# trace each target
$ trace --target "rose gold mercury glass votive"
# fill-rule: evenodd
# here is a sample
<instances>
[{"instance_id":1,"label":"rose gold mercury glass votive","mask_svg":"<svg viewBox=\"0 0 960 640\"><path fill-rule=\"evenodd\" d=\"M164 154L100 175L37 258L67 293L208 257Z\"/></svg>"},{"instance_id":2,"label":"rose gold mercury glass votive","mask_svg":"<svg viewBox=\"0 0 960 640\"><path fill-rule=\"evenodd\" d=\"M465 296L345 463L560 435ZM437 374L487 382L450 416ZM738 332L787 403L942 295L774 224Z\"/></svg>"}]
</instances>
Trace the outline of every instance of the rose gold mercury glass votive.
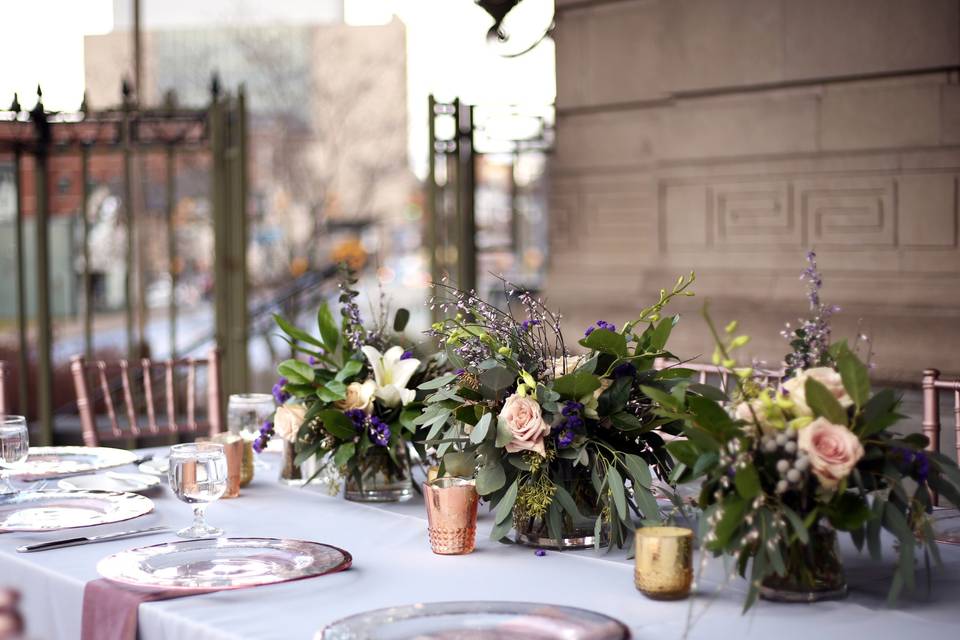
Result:
<instances>
[{"instance_id":1,"label":"rose gold mercury glass votive","mask_svg":"<svg viewBox=\"0 0 960 640\"><path fill-rule=\"evenodd\" d=\"M473 481L460 478L443 477L423 484L425 501L427 507L429 539L433 553L444 555L460 555L472 552L475 546L478 500L478 495Z\"/></svg>"},{"instance_id":2,"label":"rose gold mercury glass votive","mask_svg":"<svg viewBox=\"0 0 960 640\"><path fill-rule=\"evenodd\" d=\"M672 600L685 598L689 596L692 583L693 533L690 529L666 526L664 527L645 527L636 530L635 569L635 587L651 599Z\"/></svg>"}]
</instances>

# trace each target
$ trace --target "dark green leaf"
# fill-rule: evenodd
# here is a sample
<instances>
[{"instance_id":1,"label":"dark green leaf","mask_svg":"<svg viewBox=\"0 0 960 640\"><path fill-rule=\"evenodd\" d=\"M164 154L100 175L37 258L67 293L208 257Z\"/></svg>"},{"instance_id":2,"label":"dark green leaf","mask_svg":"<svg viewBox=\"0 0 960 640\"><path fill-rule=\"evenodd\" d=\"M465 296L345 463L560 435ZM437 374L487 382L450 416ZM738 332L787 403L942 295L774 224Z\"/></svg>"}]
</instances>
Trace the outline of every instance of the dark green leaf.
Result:
<instances>
[{"instance_id":1,"label":"dark green leaf","mask_svg":"<svg viewBox=\"0 0 960 640\"><path fill-rule=\"evenodd\" d=\"M596 329L578 343L588 349L602 353L610 354L620 358L626 357L628 355L626 339L624 335L605 329Z\"/></svg>"},{"instance_id":2,"label":"dark green leaf","mask_svg":"<svg viewBox=\"0 0 960 640\"><path fill-rule=\"evenodd\" d=\"M503 542L510 542L507 536L513 526L512 520L508 519L492 527L490 538L492 540Z\"/></svg>"},{"instance_id":3,"label":"dark green leaf","mask_svg":"<svg viewBox=\"0 0 960 640\"><path fill-rule=\"evenodd\" d=\"M325 410L318 413L318 416L325 430L332 435L342 440L347 440L351 439L356 435L356 431L351 420L345 416L342 412L335 410Z\"/></svg>"},{"instance_id":4,"label":"dark green leaf","mask_svg":"<svg viewBox=\"0 0 960 640\"><path fill-rule=\"evenodd\" d=\"M470 452L450 452L443 456L443 460L446 471L451 475L459 477L472 477L475 465L475 458Z\"/></svg>"},{"instance_id":5,"label":"dark green leaf","mask_svg":"<svg viewBox=\"0 0 960 640\"><path fill-rule=\"evenodd\" d=\"M308 364L299 360L293 359L289 359L280 363L277 368L278 373L282 376L287 378L288 382L295 384L301 384L308 385L314 383L314 369Z\"/></svg>"},{"instance_id":6,"label":"dark green leaf","mask_svg":"<svg viewBox=\"0 0 960 640\"><path fill-rule=\"evenodd\" d=\"M573 498L565 488L559 485L555 485L555 491L554 498L558 503L575 521L583 518Z\"/></svg>"},{"instance_id":7,"label":"dark green leaf","mask_svg":"<svg viewBox=\"0 0 960 640\"><path fill-rule=\"evenodd\" d=\"M833 424L846 425L848 421L847 413L836 398L823 384L809 376L804 385L806 402L816 416L823 417Z\"/></svg>"},{"instance_id":8,"label":"dark green leaf","mask_svg":"<svg viewBox=\"0 0 960 640\"><path fill-rule=\"evenodd\" d=\"M355 454L355 444L351 442L342 444L338 447L334 455L333 461L336 466L341 467Z\"/></svg>"},{"instance_id":9,"label":"dark green leaf","mask_svg":"<svg viewBox=\"0 0 960 640\"><path fill-rule=\"evenodd\" d=\"M796 538L801 544L805 545L809 543L809 533L807 528L803 521L795 511L785 505L782 505L782 509L790 524Z\"/></svg>"},{"instance_id":10,"label":"dark green leaf","mask_svg":"<svg viewBox=\"0 0 960 640\"><path fill-rule=\"evenodd\" d=\"M401 333L405 330L410 318L410 312L405 308L399 308L394 316L393 329L396 333Z\"/></svg>"},{"instance_id":11,"label":"dark green leaf","mask_svg":"<svg viewBox=\"0 0 960 640\"><path fill-rule=\"evenodd\" d=\"M693 383L689 385L688 390L711 400L722 403L727 401L727 396L722 390L710 385L698 383Z\"/></svg>"},{"instance_id":12,"label":"dark green leaf","mask_svg":"<svg viewBox=\"0 0 960 640\"><path fill-rule=\"evenodd\" d=\"M672 330L679 320L679 315L674 316L662 319L650 335L650 341L648 347L651 351L661 351L665 348Z\"/></svg>"},{"instance_id":13,"label":"dark green leaf","mask_svg":"<svg viewBox=\"0 0 960 640\"><path fill-rule=\"evenodd\" d=\"M622 431L633 431L643 429L644 425L637 417L630 413L624 412L619 412L611 416L610 419L613 425Z\"/></svg>"},{"instance_id":14,"label":"dark green leaf","mask_svg":"<svg viewBox=\"0 0 960 640\"><path fill-rule=\"evenodd\" d=\"M870 518L871 514L869 507L864 498L857 494L848 492L840 495L831 502L826 514L833 526L839 530L848 531L853 531L861 527Z\"/></svg>"},{"instance_id":15,"label":"dark green leaf","mask_svg":"<svg viewBox=\"0 0 960 640\"><path fill-rule=\"evenodd\" d=\"M333 402L344 399L346 396L346 386L343 382L336 380L332 380L317 389L316 396L325 402Z\"/></svg>"},{"instance_id":16,"label":"dark green leaf","mask_svg":"<svg viewBox=\"0 0 960 640\"><path fill-rule=\"evenodd\" d=\"M553 389L562 396L574 399L580 399L592 393L600 387L600 381L598 377L592 374L582 371L578 371L557 378L554 382Z\"/></svg>"},{"instance_id":17,"label":"dark green leaf","mask_svg":"<svg viewBox=\"0 0 960 640\"><path fill-rule=\"evenodd\" d=\"M644 385L641 385L640 390L647 396L661 405L668 408L675 409L680 409L677 399L668 393L657 388Z\"/></svg>"},{"instance_id":18,"label":"dark green leaf","mask_svg":"<svg viewBox=\"0 0 960 640\"><path fill-rule=\"evenodd\" d=\"M479 377L480 384L495 392L510 388L515 385L516 379L515 374L505 367L499 366L480 372Z\"/></svg>"},{"instance_id":19,"label":"dark green leaf","mask_svg":"<svg viewBox=\"0 0 960 640\"><path fill-rule=\"evenodd\" d=\"M278 315L274 313L273 317L278 326L293 339L323 348L323 343L308 333L294 326Z\"/></svg>"},{"instance_id":20,"label":"dark green leaf","mask_svg":"<svg viewBox=\"0 0 960 640\"><path fill-rule=\"evenodd\" d=\"M633 379L629 377L620 377L613 382L598 398L598 406L597 411L600 416L609 416L622 410L629 398L633 382Z\"/></svg>"},{"instance_id":21,"label":"dark green leaf","mask_svg":"<svg viewBox=\"0 0 960 640\"><path fill-rule=\"evenodd\" d=\"M660 519L659 505L649 489L641 485L642 486L634 486L634 498L639 509L643 515L645 520L653 520L655 521Z\"/></svg>"},{"instance_id":22,"label":"dark green leaf","mask_svg":"<svg viewBox=\"0 0 960 640\"><path fill-rule=\"evenodd\" d=\"M363 363L357 360L348 360L336 375L335 380L343 381L359 373L363 367Z\"/></svg>"},{"instance_id":23,"label":"dark green leaf","mask_svg":"<svg viewBox=\"0 0 960 640\"><path fill-rule=\"evenodd\" d=\"M340 333L327 304L324 303L319 306L317 317L319 332L325 348L328 353L334 354L339 344Z\"/></svg>"},{"instance_id":24,"label":"dark green leaf","mask_svg":"<svg viewBox=\"0 0 960 640\"><path fill-rule=\"evenodd\" d=\"M865 406L869 399L870 393L870 382L868 369L853 353L848 350L842 352L837 363L844 387L858 408Z\"/></svg>"},{"instance_id":25,"label":"dark green leaf","mask_svg":"<svg viewBox=\"0 0 960 640\"><path fill-rule=\"evenodd\" d=\"M748 465L736 470L734 478L734 483L740 496L748 500L755 498L760 492L760 479L756 468L750 465Z\"/></svg>"}]
</instances>

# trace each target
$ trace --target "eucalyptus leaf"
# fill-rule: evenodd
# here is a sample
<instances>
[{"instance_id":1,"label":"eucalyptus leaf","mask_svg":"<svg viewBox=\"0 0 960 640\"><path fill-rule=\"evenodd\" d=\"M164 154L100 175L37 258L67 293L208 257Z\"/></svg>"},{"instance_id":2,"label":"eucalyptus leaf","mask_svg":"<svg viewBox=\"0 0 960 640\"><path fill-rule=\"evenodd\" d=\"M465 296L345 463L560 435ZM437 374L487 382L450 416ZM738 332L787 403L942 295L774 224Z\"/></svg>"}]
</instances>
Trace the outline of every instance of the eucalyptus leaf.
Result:
<instances>
[{"instance_id":1,"label":"eucalyptus leaf","mask_svg":"<svg viewBox=\"0 0 960 640\"><path fill-rule=\"evenodd\" d=\"M621 518L629 518L629 514L626 501L623 479L615 467L611 466L608 470L606 479L608 487L610 488L617 511Z\"/></svg>"},{"instance_id":2,"label":"eucalyptus leaf","mask_svg":"<svg viewBox=\"0 0 960 640\"><path fill-rule=\"evenodd\" d=\"M638 455L626 453L624 457L624 464L635 484L645 488L649 489L652 483L652 478L648 463Z\"/></svg>"},{"instance_id":3,"label":"eucalyptus leaf","mask_svg":"<svg viewBox=\"0 0 960 640\"><path fill-rule=\"evenodd\" d=\"M427 381L421 384L417 388L420 390L429 390L438 389L450 383L458 377L456 374L450 373Z\"/></svg>"},{"instance_id":4,"label":"eucalyptus leaf","mask_svg":"<svg viewBox=\"0 0 960 640\"><path fill-rule=\"evenodd\" d=\"M447 472L451 475L459 477L472 477L475 465L475 457L470 452L448 452L443 457L443 461Z\"/></svg>"},{"instance_id":5,"label":"eucalyptus leaf","mask_svg":"<svg viewBox=\"0 0 960 640\"><path fill-rule=\"evenodd\" d=\"M565 488L559 485L555 485L555 489L554 498L557 502L575 521L584 519L583 518L573 498Z\"/></svg>"},{"instance_id":6,"label":"eucalyptus leaf","mask_svg":"<svg viewBox=\"0 0 960 640\"><path fill-rule=\"evenodd\" d=\"M493 414L488 412L484 414L473 428L469 438L471 443L478 444L486 438Z\"/></svg>"},{"instance_id":7,"label":"eucalyptus leaf","mask_svg":"<svg viewBox=\"0 0 960 640\"><path fill-rule=\"evenodd\" d=\"M498 415L496 428L497 430L495 443L496 447L504 447L513 440L513 434L506 420Z\"/></svg>"},{"instance_id":8,"label":"eucalyptus leaf","mask_svg":"<svg viewBox=\"0 0 960 640\"><path fill-rule=\"evenodd\" d=\"M481 495L486 496L502 488L506 482L506 475L501 463L492 463L481 468L477 475L476 482L477 492Z\"/></svg>"},{"instance_id":9,"label":"eucalyptus leaf","mask_svg":"<svg viewBox=\"0 0 960 640\"><path fill-rule=\"evenodd\" d=\"M494 520L497 525L505 521L510 521L510 519L517 496L519 485L519 478L516 478L511 484L497 505L495 512L495 516Z\"/></svg>"}]
</instances>

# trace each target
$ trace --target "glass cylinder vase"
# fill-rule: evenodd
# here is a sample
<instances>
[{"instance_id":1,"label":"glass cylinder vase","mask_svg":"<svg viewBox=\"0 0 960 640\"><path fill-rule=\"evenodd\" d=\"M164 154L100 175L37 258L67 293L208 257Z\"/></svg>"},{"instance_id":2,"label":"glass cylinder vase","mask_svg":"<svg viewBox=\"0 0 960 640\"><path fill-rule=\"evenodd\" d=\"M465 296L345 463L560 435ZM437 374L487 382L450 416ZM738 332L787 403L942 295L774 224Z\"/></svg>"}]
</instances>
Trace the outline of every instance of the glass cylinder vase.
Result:
<instances>
[{"instance_id":1,"label":"glass cylinder vase","mask_svg":"<svg viewBox=\"0 0 960 640\"><path fill-rule=\"evenodd\" d=\"M294 444L286 440L283 440L283 445L280 468L279 481L284 484L293 485L299 485L303 484L305 478L299 465L295 464L296 452Z\"/></svg>"},{"instance_id":2,"label":"glass cylinder vase","mask_svg":"<svg viewBox=\"0 0 960 640\"><path fill-rule=\"evenodd\" d=\"M514 507L513 520L517 543L535 547L558 549L583 549L597 546L596 520L600 513L597 496L590 479L589 471L585 468L569 466L565 469L557 469L552 478L566 490L576 505L581 517L575 518L561 508L554 498L550 508L559 509L559 536L552 535L548 523L549 511L545 514L533 514L526 512L519 501ZM599 532L599 546L607 546L609 542L609 525L604 523Z\"/></svg>"},{"instance_id":3,"label":"glass cylinder vase","mask_svg":"<svg viewBox=\"0 0 960 640\"><path fill-rule=\"evenodd\" d=\"M414 494L406 446L401 443L394 450L391 457L385 449L375 450L370 448L358 462L356 468L347 473L344 497L348 500L358 502L395 502L409 500Z\"/></svg>"},{"instance_id":4,"label":"glass cylinder vase","mask_svg":"<svg viewBox=\"0 0 960 640\"><path fill-rule=\"evenodd\" d=\"M760 597L770 601L797 603L807 603L844 598L847 594L847 586L839 549L836 531L832 527L821 523L810 530L808 544L795 543L784 550L784 562L787 570L784 576L775 574L765 577L760 588Z\"/></svg>"}]
</instances>

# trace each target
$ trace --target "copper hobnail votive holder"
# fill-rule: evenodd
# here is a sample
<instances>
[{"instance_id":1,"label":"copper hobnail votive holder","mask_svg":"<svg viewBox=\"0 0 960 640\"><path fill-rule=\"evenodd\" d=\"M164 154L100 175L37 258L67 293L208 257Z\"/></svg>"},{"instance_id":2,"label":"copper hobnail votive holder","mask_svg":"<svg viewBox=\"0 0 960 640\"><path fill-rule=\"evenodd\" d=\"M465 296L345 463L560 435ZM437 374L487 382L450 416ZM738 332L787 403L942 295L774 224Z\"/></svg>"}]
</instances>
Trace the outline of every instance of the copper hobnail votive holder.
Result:
<instances>
[{"instance_id":1,"label":"copper hobnail votive holder","mask_svg":"<svg viewBox=\"0 0 960 640\"><path fill-rule=\"evenodd\" d=\"M240 489L243 484L242 480L244 461L244 448L249 445L238 435L227 433L219 433L209 441L222 445L227 463L227 486L222 498L235 498L240 496Z\"/></svg>"},{"instance_id":2,"label":"copper hobnail votive holder","mask_svg":"<svg viewBox=\"0 0 960 640\"><path fill-rule=\"evenodd\" d=\"M688 597L692 586L693 570L693 532L689 529L678 527L663 526L665 527L645 527L636 530L635 541L635 587L650 599L667 600L676 600Z\"/></svg>"},{"instance_id":3,"label":"copper hobnail votive holder","mask_svg":"<svg viewBox=\"0 0 960 640\"><path fill-rule=\"evenodd\" d=\"M476 488L473 480L451 477L443 477L423 484L424 496L427 508L429 538L432 550L435 554L446 555L459 555L471 553L475 549L478 499Z\"/></svg>"}]
</instances>

